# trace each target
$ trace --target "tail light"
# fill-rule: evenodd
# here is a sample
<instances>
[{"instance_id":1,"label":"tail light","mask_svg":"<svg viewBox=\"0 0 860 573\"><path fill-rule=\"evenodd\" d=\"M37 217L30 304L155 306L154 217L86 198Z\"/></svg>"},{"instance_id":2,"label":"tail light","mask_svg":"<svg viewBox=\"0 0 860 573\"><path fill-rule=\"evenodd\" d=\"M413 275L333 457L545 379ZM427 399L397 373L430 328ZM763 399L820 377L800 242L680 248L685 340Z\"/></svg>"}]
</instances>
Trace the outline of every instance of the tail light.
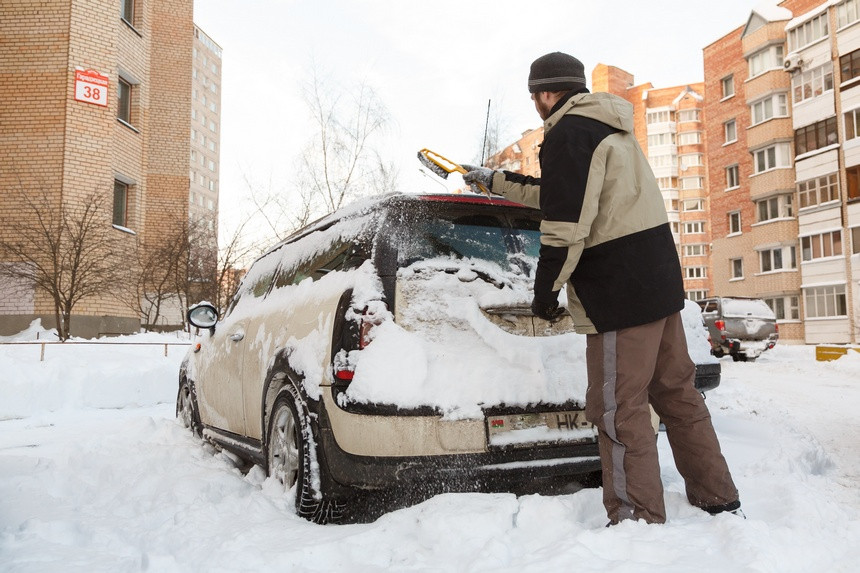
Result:
<instances>
[{"instance_id":1,"label":"tail light","mask_svg":"<svg viewBox=\"0 0 860 573\"><path fill-rule=\"evenodd\" d=\"M353 350L364 350L373 340L375 327L382 323L389 315L387 304L381 301L372 301L359 312L357 309L350 309L347 314L347 319L357 324L354 334ZM336 361L334 372L335 377L340 381L349 382L354 378L354 363L349 359L341 361Z\"/></svg>"},{"instance_id":2,"label":"tail light","mask_svg":"<svg viewBox=\"0 0 860 573\"><path fill-rule=\"evenodd\" d=\"M778 334L779 332L779 325L777 324L775 324L775 333Z\"/></svg>"},{"instance_id":3,"label":"tail light","mask_svg":"<svg viewBox=\"0 0 860 573\"><path fill-rule=\"evenodd\" d=\"M716 328L720 333L721 340L725 340L726 338L726 334L725 321L721 320L716 320L714 324Z\"/></svg>"}]
</instances>

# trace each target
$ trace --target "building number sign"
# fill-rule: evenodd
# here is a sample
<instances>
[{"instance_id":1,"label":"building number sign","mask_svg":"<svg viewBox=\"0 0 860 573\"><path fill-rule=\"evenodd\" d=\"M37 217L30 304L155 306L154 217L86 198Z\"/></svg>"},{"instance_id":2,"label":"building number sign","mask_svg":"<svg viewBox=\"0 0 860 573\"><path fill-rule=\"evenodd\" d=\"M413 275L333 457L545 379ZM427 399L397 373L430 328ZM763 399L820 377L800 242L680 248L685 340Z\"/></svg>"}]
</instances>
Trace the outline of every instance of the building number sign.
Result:
<instances>
[{"instance_id":1,"label":"building number sign","mask_svg":"<svg viewBox=\"0 0 860 573\"><path fill-rule=\"evenodd\" d=\"M102 75L96 71L92 70L81 70L79 69L75 71L75 100L94 104L105 107L108 106L108 90L109 80L107 76Z\"/></svg>"}]
</instances>

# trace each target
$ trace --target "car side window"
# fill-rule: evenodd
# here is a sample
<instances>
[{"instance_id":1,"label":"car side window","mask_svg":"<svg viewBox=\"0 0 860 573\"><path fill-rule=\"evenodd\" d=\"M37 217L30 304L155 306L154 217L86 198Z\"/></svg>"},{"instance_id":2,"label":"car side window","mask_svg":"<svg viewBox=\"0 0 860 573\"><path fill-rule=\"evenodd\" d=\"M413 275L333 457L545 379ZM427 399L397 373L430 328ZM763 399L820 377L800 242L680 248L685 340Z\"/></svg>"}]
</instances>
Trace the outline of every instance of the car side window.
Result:
<instances>
[{"instance_id":1,"label":"car side window","mask_svg":"<svg viewBox=\"0 0 860 573\"><path fill-rule=\"evenodd\" d=\"M261 298L269 291L273 283L277 266L277 262L279 258L278 249L258 259L251 267L248 272L242 280L232 300L225 313L225 319L234 310L241 300L248 298Z\"/></svg>"}]
</instances>

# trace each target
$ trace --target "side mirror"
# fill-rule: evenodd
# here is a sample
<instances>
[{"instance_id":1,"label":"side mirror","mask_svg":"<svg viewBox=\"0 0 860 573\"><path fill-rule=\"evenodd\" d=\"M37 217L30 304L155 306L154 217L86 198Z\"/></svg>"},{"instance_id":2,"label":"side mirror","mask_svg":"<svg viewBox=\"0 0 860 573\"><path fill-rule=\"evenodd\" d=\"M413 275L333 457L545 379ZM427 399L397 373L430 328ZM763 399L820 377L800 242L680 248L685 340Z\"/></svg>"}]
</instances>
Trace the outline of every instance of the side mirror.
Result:
<instances>
[{"instance_id":1,"label":"side mirror","mask_svg":"<svg viewBox=\"0 0 860 573\"><path fill-rule=\"evenodd\" d=\"M213 330L218 319L218 311L211 303L205 302L201 302L192 306L188 309L187 316L188 322L194 326L200 328Z\"/></svg>"}]
</instances>

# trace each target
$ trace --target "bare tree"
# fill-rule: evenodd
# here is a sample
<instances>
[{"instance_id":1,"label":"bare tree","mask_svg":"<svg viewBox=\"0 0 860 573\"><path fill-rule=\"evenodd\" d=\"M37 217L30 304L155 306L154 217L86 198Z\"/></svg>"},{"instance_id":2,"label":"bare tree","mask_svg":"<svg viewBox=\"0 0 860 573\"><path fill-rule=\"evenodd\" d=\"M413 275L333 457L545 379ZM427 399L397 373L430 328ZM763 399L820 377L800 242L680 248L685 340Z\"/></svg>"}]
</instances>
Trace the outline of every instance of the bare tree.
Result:
<instances>
[{"instance_id":1,"label":"bare tree","mask_svg":"<svg viewBox=\"0 0 860 573\"><path fill-rule=\"evenodd\" d=\"M114 294L119 286L124 285L129 274L128 262L133 246L125 247L111 235L110 214L104 207L104 194L95 193L76 201L62 201L58 195L52 197L43 187L31 193L20 184L18 195L21 212L0 222L6 231L0 239L0 253L5 261L18 264L0 265L0 274L9 278L31 284L52 299L58 336L63 342L70 337L72 311L84 298Z\"/></svg>"},{"instance_id":2,"label":"bare tree","mask_svg":"<svg viewBox=\"0 0 860 573\"><path fill-rule=\"evenodd\" d=\"M481 145L479 146L480 152L476 154L475 161L476 164L483 160L483 164L495 168L499 166L492 163L492 159L504 148L503 142L503 138L509 130L509 123L506 117L502 115L501 107L498 102L490 102L484 124L481 131Z\"/></svg>"},{"instance_id":3,"label":"bare tree","mask_svg":"<svg viewBox=\"0 0 860 573\"><path fill-rule=\"evenodd\" d=\"M392 163L385 162L374 144L376 139L384 133L390 121L389 113L372 87L362 82L347 93L331 87L330 82L322 81L315 71L304 89L304 99L311 113L316 129L313 139L306 145L299 159L298 178L299 207L294 218L295 227L303 226L314 216L333 211L341 207L347 199L384 192L394 187L397 173Z\"/></svg>"},{"instance_id":4,"label":"bare tree","mask_svg":"<svg viewBox=\"0 0 860 573\"><path fill-rule=\"evenodd\" d=\"M215 282L216 289L212 302L222 311L226 308L251 260L262 252L261 246L248 240L245 231L246 226L250 223L251 219L247 218L237 228L225 243L220 247L218 255L217 276Z\"/></svg>"}]
</instances>

